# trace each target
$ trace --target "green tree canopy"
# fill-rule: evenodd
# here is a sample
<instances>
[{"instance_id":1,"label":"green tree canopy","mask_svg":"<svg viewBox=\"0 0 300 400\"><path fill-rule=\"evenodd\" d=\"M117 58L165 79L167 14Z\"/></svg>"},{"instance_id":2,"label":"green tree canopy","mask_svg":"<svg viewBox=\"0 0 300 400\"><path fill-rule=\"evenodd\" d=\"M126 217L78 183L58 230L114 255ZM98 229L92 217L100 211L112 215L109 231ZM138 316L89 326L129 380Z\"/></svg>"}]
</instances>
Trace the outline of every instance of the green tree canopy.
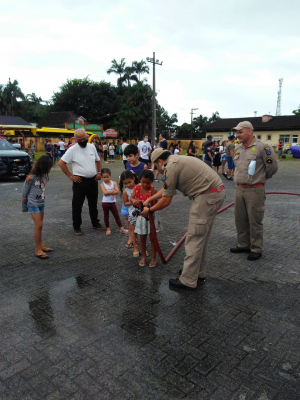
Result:
<instances>
[{"instance_id":1,"label":"green tree canopy","mask_svg":"<svg viewBox=\"0 0 300 400\"><path fill-rule=\"evenodd\" d=\"M292 114L299 115L300 115L300 105L299 103L298 109L291 111L294 113Z\"/></svg>"}]
</instances>

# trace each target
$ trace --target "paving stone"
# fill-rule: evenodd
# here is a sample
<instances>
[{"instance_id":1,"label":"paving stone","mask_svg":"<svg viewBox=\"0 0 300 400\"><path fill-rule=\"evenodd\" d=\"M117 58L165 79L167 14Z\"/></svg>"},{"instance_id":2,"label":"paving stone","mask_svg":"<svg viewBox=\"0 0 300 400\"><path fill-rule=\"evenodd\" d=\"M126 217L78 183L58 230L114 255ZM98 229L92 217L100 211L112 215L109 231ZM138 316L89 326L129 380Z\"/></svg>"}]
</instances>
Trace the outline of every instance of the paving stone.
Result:
<instances>
[{"instance_id":1,"label":"paving stone","mask_svg":"<svg viewBox=\"0 0 300 400\"><path fill-rule=\"evenodd\" d=\"M30 216L20 211L20 191L23 183L15 178L0 180L1 194L0 208L2 229L0 233L0 242L7 244L1 249L0 268L0 323L1 339L0 360L0 399L107 399L112 400L229 399L238 400L299 399L300 361L300 335L299 198L295 196L267 196L264 224L265 237L263 258L255 262L248 262L244 254L231 254L228 249L236 243L233 208L217 216L212 231L209 248L209 263L206 282L192 292L169 290L168 279L178 275L184 256L184 246L180 248L169 263L164 265L159 261L156 269L142 268L125 247L127 237L119 234L115 221L111 221L112 236L106 238L105 233L93 230L89 220L87 203L83 207L83 237L73 235L70 210L71 198L71 186L59 169L51 172L47 190L47 207L44 220L43 235L44 243L56 249L47 261L34 258L33 226ZM161 212L165 234L157 236L163 252L167 254L186 231L190 202L182 196L175 196L170 207ZM267 191L296 191L300 184L298 162L280 162L278 174L267 184ZM226 182L226 205L234 199L234 184ZM120 161L111 166L113 179L117 180L122 170ZM179 218L174 218L175 209L180 210ZM102 223L104 218L99 206L99 215ZM118 198L117 205L120 210L121 202Z\"/></svg>"}]
</instances>

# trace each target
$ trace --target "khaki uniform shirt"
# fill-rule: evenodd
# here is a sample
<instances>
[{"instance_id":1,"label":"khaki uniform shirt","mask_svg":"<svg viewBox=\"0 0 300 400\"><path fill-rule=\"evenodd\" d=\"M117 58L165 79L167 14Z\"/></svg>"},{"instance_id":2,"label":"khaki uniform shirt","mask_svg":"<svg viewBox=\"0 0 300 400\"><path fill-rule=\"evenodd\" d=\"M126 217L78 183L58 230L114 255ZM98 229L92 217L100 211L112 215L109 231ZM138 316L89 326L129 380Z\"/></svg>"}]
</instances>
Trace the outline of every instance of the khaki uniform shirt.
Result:
<instances>
[{"instance_id":1,"label":"khaki uniform shirt","mask_svg":"<svg viewBox=\"0 0 300 400\"><path fill-rule=\"evenodd\" d=\"M188 196L191 200L205 190L212 188L217 188L223 185L222 181L217 173L213 171L213 169L208 166L202 161L194 157L181 156L175 155L170 155L165 166L163 180L163 184L164 188L162 196L168 197L176 195L176 189L182 192L184 196Z\"/></svg>"},{"instance_id":2,"label":"khaki uniform shirt","mask_svg":"<svg viewBox=\"0 0 300 400\"><path fill-rule=\"evenodd\" d=\"M234 151L234 144L230 141L228 141L226 145L226 149L225 154L227 157L231 157L231 154L230 150Z\"/></svg>"},{"instance_id":3,"label":"khaki uniform shirt","mask_svg":"<svg viewBox=\"0 0 300 400\"><path fill-rule=\"evenodd\" d=\"M234 153L234 160L235 168L234 181L238 184L246 184L253 185L259 183L264 183L276 173L278 166L275 153L272 147L258 139L254 138L251 144L247 148L242 144L236 145ZM251 160L256 160L256 167L255 172L251 179L248 174L248 168Z\"/></svg>"}]
</instances>

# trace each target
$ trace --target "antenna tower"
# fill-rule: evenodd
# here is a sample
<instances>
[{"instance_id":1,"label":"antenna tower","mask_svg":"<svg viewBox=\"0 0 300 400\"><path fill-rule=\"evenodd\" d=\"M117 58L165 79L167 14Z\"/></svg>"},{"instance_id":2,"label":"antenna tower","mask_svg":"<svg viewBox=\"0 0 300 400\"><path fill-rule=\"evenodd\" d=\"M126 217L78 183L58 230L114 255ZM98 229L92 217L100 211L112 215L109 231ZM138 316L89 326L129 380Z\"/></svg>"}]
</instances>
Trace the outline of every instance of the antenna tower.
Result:
<instances>
[{"instance_id":1,"label":"antenna tower","mask_svg":"<svg viewBox=\"0 0 300 400\"><path fill-rule=\"evenodd\" d=\"M281 90L282 86L283 78L279 78L279 86L277 102L276 115L276 116L280 116L281 114Z\"/></svg>"}]
</instances>

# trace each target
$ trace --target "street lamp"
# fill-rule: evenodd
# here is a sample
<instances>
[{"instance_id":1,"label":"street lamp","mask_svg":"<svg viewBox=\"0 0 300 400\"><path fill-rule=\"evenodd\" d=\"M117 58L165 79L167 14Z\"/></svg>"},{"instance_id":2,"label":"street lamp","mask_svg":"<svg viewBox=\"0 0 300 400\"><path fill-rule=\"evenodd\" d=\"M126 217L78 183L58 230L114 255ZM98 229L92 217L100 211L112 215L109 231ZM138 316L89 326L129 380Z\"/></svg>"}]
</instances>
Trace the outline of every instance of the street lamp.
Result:
<instances>
[{"instance_id":1,"label":"street lamp","mask_svg":"<svg viewBox=\"0 0 300 400\"><path fill-rule=\"evenodd\" d=\"M163 62L159 62L159 60L155 60L155 52L153 52L153 58L148 57L146 58L147 62L152 63L153 65L153 93L152 116L152 145L154 145L154 143L156 135L156 103L155 84L155 65L159 65L162 66Z\"/></svg>"},{"instance_id":2,"label":"street lamp","mask_svg":"<svg viewBox=\"0 0 300 400\"><path fill-rule=\"evenodd\" d=\"M192 138L192 125L193 115L195 110L198 110L198 108L192 108L191 111L191 140Z\"/></svg>"}]
</instances>

